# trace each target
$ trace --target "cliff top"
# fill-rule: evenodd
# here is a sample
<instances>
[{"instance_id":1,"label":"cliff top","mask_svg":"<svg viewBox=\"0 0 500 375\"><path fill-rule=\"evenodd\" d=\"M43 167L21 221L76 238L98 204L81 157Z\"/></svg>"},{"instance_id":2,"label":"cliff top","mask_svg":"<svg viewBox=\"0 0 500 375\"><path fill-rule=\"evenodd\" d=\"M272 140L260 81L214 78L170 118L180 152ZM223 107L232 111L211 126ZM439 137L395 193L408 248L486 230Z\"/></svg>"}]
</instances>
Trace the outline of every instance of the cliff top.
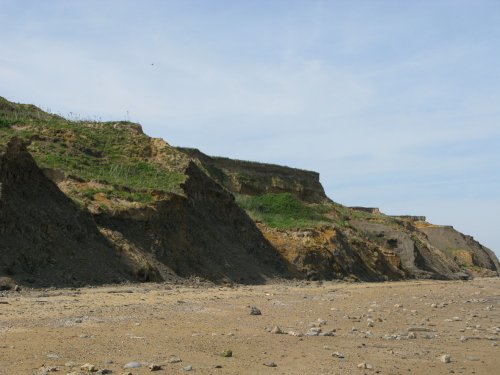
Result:
<instances>
[{"instance_id":1,"label":"cliff top","mask_svg":"<svg viewBox=\"0 0 500 375\"><path fill-rule=\"evenodd\" d=\"M5 149L6 144L14 135L29 143L28 150L41 168L57 171L76 183L71 185L65 192L80 203L84 204L100 193L109 198L147 203L152 201L151 192L181 192L180 184L185 180L183 172L190 159L161 140L151 138L144 134L140 125L126 121L104 122L82 120L78 121L69 120L57 115L50 114L32 105L17 104L0 97L0 152ZM93 182L86 185L82 182Z\"/></svg>"}]
</instances>

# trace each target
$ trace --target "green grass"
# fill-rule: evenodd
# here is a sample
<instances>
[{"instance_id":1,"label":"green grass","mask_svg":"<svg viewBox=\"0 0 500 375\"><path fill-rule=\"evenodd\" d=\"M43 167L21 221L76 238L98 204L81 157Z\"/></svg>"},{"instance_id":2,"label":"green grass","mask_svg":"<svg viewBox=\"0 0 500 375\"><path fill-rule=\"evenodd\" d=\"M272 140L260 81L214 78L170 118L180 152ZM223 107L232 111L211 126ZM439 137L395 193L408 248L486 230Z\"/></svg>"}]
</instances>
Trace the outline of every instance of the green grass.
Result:
<instances>
[{"instance_id":1,"label":"green grass","mask_svg":"<svg viewBox=\"0 0 500 375\"><path fill-rule=\"evenodd\" d=\"M270 227L284 229L314 227L330 222L324 214L331 208L327 205L313 204L308 204L300 200L290 193L281 193L279 194L268 194L257 196L237 195L236 200L237 204L241 207L255 220L261 221Z\"/></svg>"},{"instance_id":2,"label":"green grass","mask_svg":"<svg viewBox=\"0 0 500 375\"><path fill-rule=\"evenodd\" d=\"M186 179L183 174L174 170L170 170L148 158L151 153L150 138L135 130L136 124L121 121L115 122L71 121L59 116L47 113L34 106L11 103L0 97L0 151L4 148L11 137L15 136L32 141L28 149L40 167L64 170L66 174L85 181L95 180L110 185L138 191L153 190L181 193L180 184ZM173 149L169 152L178 152Z\"/></svg>"}]
</instances>

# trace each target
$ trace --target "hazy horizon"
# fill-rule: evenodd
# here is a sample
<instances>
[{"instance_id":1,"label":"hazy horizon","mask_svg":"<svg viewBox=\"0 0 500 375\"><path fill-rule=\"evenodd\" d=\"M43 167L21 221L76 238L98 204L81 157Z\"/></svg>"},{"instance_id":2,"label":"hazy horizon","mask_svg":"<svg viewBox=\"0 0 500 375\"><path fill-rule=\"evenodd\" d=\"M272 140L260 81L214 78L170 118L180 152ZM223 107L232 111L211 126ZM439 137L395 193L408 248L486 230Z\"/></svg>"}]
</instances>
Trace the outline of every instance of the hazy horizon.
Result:
<instances>
[{"instance_id":1,"label":"hazy horizon","mask_svg":"<svg viewBox=\"0 0 500 375\"><path fill-rule=\"evenodd\" d=\"M0 0L0 20L6 31L0 35L0 95L14 102L30 103L66 116L74 113L87 118L137 121L148 135L163 138L172 145L198 148L207 154L285 165L319 172L328 197L346 206L378 206L384 213L422 215L435 224L451 225L476 239L500 255L497 214L500 210L500 79L498 40L500 36L500 3L493 1L432 1L414 2L382 1L259 1L245 2L223 1L123 1L49 2Z\"/></svg>"}]
</instances>

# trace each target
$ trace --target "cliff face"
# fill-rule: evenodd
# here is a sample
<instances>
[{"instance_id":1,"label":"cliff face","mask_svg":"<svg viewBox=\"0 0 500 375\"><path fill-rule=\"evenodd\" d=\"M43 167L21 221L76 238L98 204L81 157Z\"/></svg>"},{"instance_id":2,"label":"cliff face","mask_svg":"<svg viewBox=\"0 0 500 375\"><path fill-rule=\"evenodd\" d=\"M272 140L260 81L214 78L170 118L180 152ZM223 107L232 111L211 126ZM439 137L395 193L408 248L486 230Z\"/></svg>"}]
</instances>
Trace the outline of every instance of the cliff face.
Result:
<instances>
[{"instance_id":1,"label":"cliff face","mask_svg":"<svg viewBox=\"0 0 500 375\"><path fill-rule=\"evenodd\" d=\"M260 283L272 277L290 277L314 279L389 280L412 278L461 279L477 275L498 276L500 266L493 252L452 228L431 225L421 216L385 216L379 209L358 207L348 208L333 202L326 196L317 173L279 166L211 157L193 149L175 148L162 140L148 137L139 125L125 122L100 123L92 122L72 122L44 112L35 107L12 103L0 98L0 275L13 278L15 282L39 285L74 285L132 280L141 281L158 281L198 275L214 281L233 281L247 283Z\"/></svg>"},{"instance_id":2,"label":"cliff face","mask_svg":"<svg viewBox=\"0 0 500 375\"><path fill-rule=\"evenodd\" d=\"M425 241L415 228L412 228L410 223L405 223L408 225L398 225L398 223L390 222L366 220L357 220L352 224L369 238L380 246L392 250L399 258L402 266L408 274L415 278L455 279L465 277L461 272L460 267L437 248L433 246L427 241Z\"/></svg>"},{"instance_id":3,"label":"cliff face","mask_svg":"<svg viewBox=\"0 0 500 375\"><path fill-rule=\"evenodd\" d=\"M404 279L407 275L402 267L398 256L393 252L371 243L365 243L351 237L349 231L332 225L327 225L315 228L299 229L288 230L271 228L259 222L258 226L266 238L283 257L288 260L293 274L313 280L319 280L346 279L368 281L380 281Z\"/></svg>"}]
</instances>

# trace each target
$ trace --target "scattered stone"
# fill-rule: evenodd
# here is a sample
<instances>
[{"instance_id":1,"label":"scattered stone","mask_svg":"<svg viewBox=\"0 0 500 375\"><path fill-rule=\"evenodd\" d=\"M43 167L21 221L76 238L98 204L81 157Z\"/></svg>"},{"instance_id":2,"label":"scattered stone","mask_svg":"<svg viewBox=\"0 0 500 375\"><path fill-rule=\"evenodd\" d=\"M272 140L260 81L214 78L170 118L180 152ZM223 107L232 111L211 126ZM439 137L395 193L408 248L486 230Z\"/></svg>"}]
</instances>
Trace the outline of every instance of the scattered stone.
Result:
<instances>
[{"instance_id":1,"label":"scattered stone","mask_svg":"<svg viewBox=\"0 0 500 375\"><path fill-rule=\"evenodd\" d=\"M50 359L55 360L60 358L60 356L56 354L47 354L47 358Z\"/></svg>"},{"instance_id":2,"label":"scattered stone","mask_svg":"<svg viewBox=\"0 0 500 375\"><path fill-rule=\"evenodd\" d=\"M141 363L133 361L128 363L123 366L124 369L139 368L142 366Z\"/></svg>"},{"instance_id":3,"label":"scattered stone","mask_svg":"<svg viewBox=\"0 0 500 375\"><path fill-rule=\"evenodd\" d=\"M417 337L415 333L414 332L410 332L407 336L408 339L416 339Z\"/></svg>"},{"instance_id":4,"label":"scattered stone","mask_svg":"<svg viewBox=\"0 0 500 375\"><path fill-rule=\"evenodd\" d=\"M275 362L271 361L267 361L263 363L264 366L271 367L277 367L277 364Z\"/></svg>"},{"instance_id":5,"label":"scattered stone","mask_svg":"<svg viewBox=\"0 0 500 375\"><path fill-rule=\"evenodd\" d=\"M387 334L382 337L382 338L386 340L400 340L402 336L397 334L391 335Z\"/></svg>"},{"instance_id":6,"label":"scattered stone","mask_svg":"<svg viewBox=\"0 0 500 375\"><path fill-rule=\"evenodd\" d=\"M65 366L70 368L77 367L77 363L70 361L72 362L69 362L65 363Z\"/></svg>"},{"instance_id":7,"label":"scattered stone","mask_svg":"<svg viewBox=\"0 0 500 375\"><path fill-rule=\"evenodd\" d=\"M261 311L256 306L252 306L250 309L250 315L262 315Z\"/></svg>"},{"instance_id":8,"label":"scattered stone","mask_svg":"<svg viewBox=\"0 0 500 375\"><path fill-rule=\"evenodd\" d=\"M321 328L315 327L308 329L308 332L304 335L309 336L319 336L322 331Z\"/></svg>"},{"instance_id":9,"label":"scattered stone","mask_svg":"<svg viewBox=\"0 0 500 375\"><path fill-rule=\"evenodd\" d=\"M222 357L226 357L227 358L232 357L233 353L232 351L233 350L228 349L224 350L221 354Z\"/></svg>"},{"instance_id":10,"label":"scattered stone","mask_svg":"<svg viewBox=\"0 0 500 375\"><path fill-rule=\"evenodd\" d=\"M193 369L194 368L190 365L187 366L182 368L183 371L192 371Z\"/></svg>"},{"instance_id":11,"label":"scattered stone","mask_svg":"<svg viewBox=\"0 0 500 375\"><path fill-rule=\"evenodd\" d=\"M373 369L373 366L371 364L364 362L361 363L356 366L361 369Z\"/></svg>"},{"instance_id":12,"label":"scattered stone","mask_svg":"<svg viewBox=\"0 0 500 375\"><path fill-rule=\"evenodd\" d=\"M219 369L223 367L220 365L215 365L214 368Z\"/></svg>"},{"instance_id":13,"label":"scattered stone","mask_svg":"<svg viewBox=\"0 0 500 375\"><path fill-rule=\"evenodd\" d=\"M99 375L112 374L112 370L106 369L102 369L100 370L99 370L95 373Z\"/></svg>"},{"instance_id":14,"label":"scattered stone","mask_svg":"<svg viewBox=\"0 0 500 375\"><path fill-rule=\"evenodd\" d=\"M326 325L327 321L323 319L319 318L317 320L317 324L320 326Z\"/></svg>"},{"instance_id":15,"label":"scattered stone","mask_svg":"<svg viewBox=\"0 0 500 375\"><path fill-rule=\"evenodd\" d=\"M450 363L451 361L451 356L449 354L445 354L440 357L441 362L446 363Z\"/></svg>"},{"instance_id":16,"label":"scattered stone","mask_svg":"<svg viewBox=\"0 0 500 375\"><path fill-rule=\"evenodd\" d=\"M94 364L87 363L83 365L79 368L82 370L90 372L96 372L97 370Z\"/></svg>"},{"instance_id":17,"label":"scattered stone","mask_svg":"<svg viewBox=\"0 0 500 375\"><path fill-rule=\"evenodd\" d=\"M331 330L329 331L320 332L319 335L320 336L327 336L332 337L330 336L335 336L335 330Z\"/></svg>"},{"instance_id":18,"label":"scattered stone","mask_svg":"<svg viewBox=\"0 0 500 375\"><path fill-rule=\"evenodd\" d=\"M271 329L270 333L275 334L282 334L284 333L279 326L275 326Z\"/></svg>"},{"instance_id":19,"label":"scattered stone","mask_svg":"<svg viewBox=\"0 0 500 375\"><path fill-rule=\"evenodd\" d=\"M162 366L157 364L150 364L149 366L149 370L152 371L157 371L162 370Z\"/></svg>"},{"instance_id":20,"label":"scattered stone","mask_svg":"<svg viewBox=\"0 0 500 375\"><path fill-rule=\"evenodd\" d=\"M341 353L337 351L335 352L333 352L332 355L334 357L343 359L344 358L346 357Z\"/></svg>"},{"instance_id":21,"label":"scattered stone","mask_svg":"<svg viewBox=\"0 0 500 375\"><path fill-rule=\"evenodd\" d=\"M15 284L14 285L13 280L7 277L0 277L0 291L6 291L11 290L13 289Z\"/></svg>"}]
</instances>

